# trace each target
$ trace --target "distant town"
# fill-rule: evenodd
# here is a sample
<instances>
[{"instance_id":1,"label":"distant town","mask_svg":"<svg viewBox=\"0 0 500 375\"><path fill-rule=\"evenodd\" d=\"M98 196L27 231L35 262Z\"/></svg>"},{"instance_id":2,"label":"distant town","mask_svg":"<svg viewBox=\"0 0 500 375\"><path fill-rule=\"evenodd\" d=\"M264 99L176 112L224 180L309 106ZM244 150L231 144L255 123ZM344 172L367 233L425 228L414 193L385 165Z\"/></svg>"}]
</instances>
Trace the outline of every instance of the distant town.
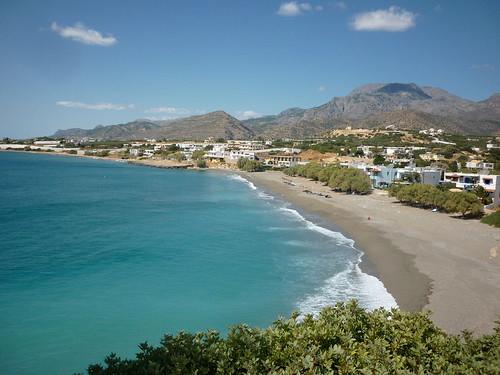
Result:
<instances>
[{"instance_id":1,"label":"distant town","mask_svg":"<svg viewBox=\"0 0 500 375\"><path fill-rule=\"evenodd\" d=\"M112 141L89 138L38 138L26 140L2 139L0 150L9 150L59 153L90 157L118 159L164 168L238 168L250 171L262 169L282 169L315 162L323 166L330 165L361 170L368 175L374 189L383 189L395 184L412 184L445 185L453 191L473 191L481 189L486 209L492 209L500 205L500 137L490 136L468 136L447 134L440 129L413 131L393 129L355 129L347 128L332 131L329 135L318 139L230 140L209 138L201 142L147 139L130 141ZM253 161L252 165L246 168L242 165L241 160Z\"/></svg>"}]
</instances>

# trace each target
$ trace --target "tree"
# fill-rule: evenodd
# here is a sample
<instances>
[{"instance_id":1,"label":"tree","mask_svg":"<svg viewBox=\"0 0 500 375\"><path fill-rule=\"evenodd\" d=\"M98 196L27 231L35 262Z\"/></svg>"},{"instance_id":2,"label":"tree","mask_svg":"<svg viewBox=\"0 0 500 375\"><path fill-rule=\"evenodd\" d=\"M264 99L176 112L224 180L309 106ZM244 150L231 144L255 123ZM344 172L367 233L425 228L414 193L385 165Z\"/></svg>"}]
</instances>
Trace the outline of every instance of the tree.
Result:
<instances>
[{"instance_id":1,"label":"tree","mask_svg":"<svg viewBox=\"0 0 500 375\"><path fill-rule=\"evenodd\" d=\"M490 196L489 192L484 189L484 187L480 185L477 185L472 191L481 201L484 204L482 205L487 205L492 203L492 199Z\"/></svg>"},{"instance_id":2,"label":"tree","mask_svg":"<svg viewBox=\"0 0 500 375\"><path fill-rule=\"evenodd\" d=\"M452 192L449 196L445 203L444 207L448 212L453 213L460 213L463 217L467 215L473 216L477 216L482 213L483 206L480 202L475 194L468 192Z\"/></svg>"},{"instance_id":3,"label":"tree","mask_svg":"<svg viewBox=\"0 0 500 375\"><path fill-rule=\"evenodd\" d=\"M373 164L376 165L383 165L385 162L386 161L384 157L380 155L376 155L373 160Z\"/></svg>"},{"instance_id":4,"label":"tree","mask_svg":"<svg viewBox=\"0 0 500 375\"><path fill-rule=\"evenodd\" d=\"M173 159L179 162L180 162L186 159L186 158L182 152L176 152L169 155L170 160L171 159Z\"/></svg>"},{"instance_id":5,"label":"tree","mask_svg":"<svg viewBox=\"0 0 500 375\"><path fill-rule=\"evenodd\" d=\"M205 153L203 150L197 150L192 153L192 159L195 160L202 159L204 157Z\"/></svg>"},{"instance_id":6,"label":"tree","mask_svg":"<svg viewBox=\"0 0 500 375\"><path fill-rule=\"evenodd\" d=\"M203 159L198 159L196 164L198 168L207 168L207 164L205 160Z\"/></svg>"},{"instance_id":7,"label":"tree","mask_svg":"<svg viewBox=\"0 0 500 375\"><path fill-rule=\"evenodd\" d=\"M237 162L237 167L242 170L248 172L253 172L262 171L263 167L261 163L255 160L253 160L246 158L239 158Z\"/></svg>"},{"instance_id":8,"label":"tree","mask_svg":"<svg viewBox=\"0 0 500 375\"><path fill-rule=\"evenodd\" d=\"M454 161L450 163L448 168L450 172L458 172L458 165L456 161Z\"/></svg>"},{"instance_id":9,"label":"tree","mask_svg":"<svg viewBox=\"0 0 500 375\"><path fill-rule=\"evenodd\" d=\"M352 168L347 168L343 169L337 169L332 171L328 186L334 190L348 193L365 194L371 191L371 182L367 174L361 170Z\"/></svg>"},{"instance_id":10,"label":"tree","mask_svg":"<svg viewBox=\"0 0 500 375\"><path fill-rule=\"evenodd\" d=\"M417 158L416 160L415 158L415 163L416 167L425 167L430 165L430 162L422 159L421 158Z\"/></svg>"},{"instance_id":11,"label":"tree","mask_svg":"<svg viewBox=\"0 0 500 375\"><path fill-rule=\"evenodd\" d=\"M169 152L176 152L180 150L180 146L179 148L176 144L170 144L171 145L167 146L167 149L165 149Z\"/></svg>"}]
</instances>

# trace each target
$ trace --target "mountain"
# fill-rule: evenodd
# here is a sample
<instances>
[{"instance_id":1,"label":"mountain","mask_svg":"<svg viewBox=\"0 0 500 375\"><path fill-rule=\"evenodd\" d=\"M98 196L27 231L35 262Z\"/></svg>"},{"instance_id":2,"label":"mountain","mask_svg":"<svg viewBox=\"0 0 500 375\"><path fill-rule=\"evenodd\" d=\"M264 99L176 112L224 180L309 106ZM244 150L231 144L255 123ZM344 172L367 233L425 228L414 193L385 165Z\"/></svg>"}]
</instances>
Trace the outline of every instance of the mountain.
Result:
<instances>
[{"instance_id":1,"label":"mountain","mask_svg":"<svg viewBox=\"0 0 500 375\"><path fill-rule=\"evenodd\" d=\"M240 121L223 111L215 111L207 114L189 117L172 121L162 126L158 137L162 138L177 139L203 140L209 137L229 139L248 139L254 137L254 132L247 127Z\"/></svg>"},{"instance_id":2,"label":"mountain","mask_svg":"<svg viewBox=\"0 0 500 375\"><path fill-rule=\"evenodd\" d=\"M413 83L366 84L354 90L348 95L344 97L336 97L324 104L310 109L302 109L294 108L282 112L278 115L249 120L243 122L258 134L265 137L285 137L296 138L313 136L330 129L342 128L348 125L354 127L384 127L392 125L398 128L411 129L440 128L448 132L467 134L500 134L500 94L494 95L485 101L477 102L470 101L451 94L444 90L427 86L421 87Z\"/></svg>"},{"instance_id":3,"label":"mountain","mask_svg":"<svg viewBox=\"0 0 500 375\"><path fill-rule=\"evenodd\" d=\"M123 140L153 138L158 139L165 138L175 140L203 140L209 137L231 139L246 139L254 137L254 132L245 126L242 122L222 111L218 111L200 115L164 122L157 122L146 120L138 120L124 124L104 126L98 126L93 129L88 130L75 128L66 130L58 130L54 135L55 137L72 138L80 138L87 137L108 140Z\"/></svg>"},{"instance_id":4,"label":"mountain","mask_svg":"<svg viewBox=\"0 0 500 375\"><path fill-rule=\"evenodd\" d=\"M93 129L87 130L78 128L74 128L65 130L58 130L54 135L55 137L70 138L81 138L85 137L108 140L117 140L140 139L148 138L159 130L160 126L153 122L146 120L137 120L125 124L121 124L106 126L99 125Z\"/></svg>"},{"instance_id":5,"label":"mountain","mask_svg":"<svg viewBox=\"0 0 500 375\"><path fill-rule=\"evenodd\" d=\"M484 135L500 135L500 94L496 94L485 100L477 102L461 98L442 89L428 86L419 86L414 83L375 83L362 86L343 97L336 97L324 104L310 109L290 108L278 114L240 121L221 110L202 115L162 122L139 120L124 124L97 127L91 130L77 129L61 130L55 133L56 137L73 138L90 137L102 139L133 139L156 138L202 140L209 137L231 139L246 139L258 136L266 138L302 138L320 135L329 130L343 128L347 126L366 128L394 126L401 129L416 130L436 128L452 133Z\"/></svg>"}]
</instances>

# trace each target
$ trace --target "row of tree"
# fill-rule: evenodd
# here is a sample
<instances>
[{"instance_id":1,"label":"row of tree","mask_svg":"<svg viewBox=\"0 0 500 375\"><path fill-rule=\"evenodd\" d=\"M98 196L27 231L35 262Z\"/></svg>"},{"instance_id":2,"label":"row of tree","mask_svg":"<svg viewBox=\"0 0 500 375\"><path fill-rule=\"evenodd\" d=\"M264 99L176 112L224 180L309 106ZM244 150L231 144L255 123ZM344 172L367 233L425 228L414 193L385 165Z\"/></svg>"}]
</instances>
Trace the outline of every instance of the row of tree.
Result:
<instances>
[{"instance_id":1,"label":"row of tree","mask_svg":"<svg viewBox=\"0 0 500 375\"><path fill-rule=\"evenodd\" d=\"M397 198L401 202L413 206L425 208L437 208L445 211L449 213L460 213L464 216L477 216L481 215L483 208L483 204L477 195L471 192L452 192L448 190L444 190L434 186L425 184L420 184L402 185L394 184L389 189L389 195Z\"/></svg>"},{"instance_id":2,"label":"row of tree","mask_svg":"<svg viewBox=\"0 0 500 375\"><path fill-rule=\"evenodd\" d=\"M426 313L409 313L397 309L366 311L354 302L325 308L315 320L311 315L299 320L296 313L289 319L280 319L267 329L253 328L243 325L234 326L225 337L214 331L193 334L180 332L177 336L165 335L159 346L155 347L145 343L139 345L140 350L134 359L122 359L112 354L105 359L103 364L95 364L88 367L88 375L141 374L196 374L200 375L223 374L431 374L497 374L500 367L500 321L493 334L476 338L465 332L460 335L450 335L435 326Z\"/></svg>"},{"instance_id":3,"label":"row of tree","mask_svg":"<svg viewBox=\"0 0 500 375\"><path fill-rule=\"evenodd\" d=\"M264 169L263 164L258 161L246 158L239 158L237 162L237 167L241 170L248 172L252 172L263 171Z\"/></svg>"},{"instance_id":4,"label":"row of tree","mask_svg":"<svg viewBox=\"0 0 500 375\"><path fill-rule=\"evenodd\" d=\"M304 165L299 165L285 169L284 173L290 176L300 176L317 181L322 182L334 190L347 193L366 194L370 192L372 188L371 182L367 174L361 170L353 168L340 168L334 165L322 166L317 163L309 163Z\"/></svg>"}]
</instances>

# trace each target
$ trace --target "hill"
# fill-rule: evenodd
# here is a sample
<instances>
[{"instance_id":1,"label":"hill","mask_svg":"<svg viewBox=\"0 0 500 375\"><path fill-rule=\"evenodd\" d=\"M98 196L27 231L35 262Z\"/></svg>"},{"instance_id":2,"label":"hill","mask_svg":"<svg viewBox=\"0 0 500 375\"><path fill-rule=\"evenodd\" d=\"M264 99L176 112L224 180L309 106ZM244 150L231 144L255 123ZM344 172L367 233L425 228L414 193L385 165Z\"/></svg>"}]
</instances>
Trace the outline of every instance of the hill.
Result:
<instances>
[{"instance_id":1,"label":"hill","mask_svg":"<svg viewBox=\"0 0 500 375\"><path fill-rule=\"evenodd\" d=\"M160 123L147 120L137 120L129 123L105 126L98 126L93 129L87 130L77 128L57 131L54 135L55 137L72 138L78 138L87 137L108 140L123 140L152 138L159 139L186 140L203 140L209 137L231 139L245 139L254 137L254 132L241 123L239 120L222 111L218 111L200 115Z\"/></svg>"},{"instance_id":2,"label":"hill","mask_svg":"<svg viewBox=\"0 0 500 375\"><path fill-rule=\"evenodd\" d=\"M400 83L391 83L387 84L370 84L359 87L344 97L336 97L324 104L310 109L302 109L294 108L282 112L278 115L249 120L244 123L257 133L263 136L275 137L279 135L283 137L304 137L313 136L325 130L342 128L347 125L355 127L384 127L392 125L399 128L410 129L440 128L448 132L466 134L500 134L500 94L494 95L485 101L477 102L470 101L451 94L443 89L425 86L420 87L413 83L406 84Z\"/></svg>"}]
</instances>

